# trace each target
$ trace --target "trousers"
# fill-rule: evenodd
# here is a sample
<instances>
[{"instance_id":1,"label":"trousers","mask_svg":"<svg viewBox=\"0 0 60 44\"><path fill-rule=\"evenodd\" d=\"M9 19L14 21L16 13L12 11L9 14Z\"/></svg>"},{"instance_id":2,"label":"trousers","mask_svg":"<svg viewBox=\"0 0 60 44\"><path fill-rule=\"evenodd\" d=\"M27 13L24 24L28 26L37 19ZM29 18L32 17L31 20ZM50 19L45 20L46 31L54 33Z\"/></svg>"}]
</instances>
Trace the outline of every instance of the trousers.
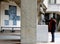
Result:
<instances>
[{"instance_id":1,"label":"trousers","mask_svg":"<svg viewBox=\"0 0 60 44\"><path fill-rule=\"evenodd\" d=\"M55 32L51 32L52 40L53 41L55 41Z\"/></svg>"}]
</instances>

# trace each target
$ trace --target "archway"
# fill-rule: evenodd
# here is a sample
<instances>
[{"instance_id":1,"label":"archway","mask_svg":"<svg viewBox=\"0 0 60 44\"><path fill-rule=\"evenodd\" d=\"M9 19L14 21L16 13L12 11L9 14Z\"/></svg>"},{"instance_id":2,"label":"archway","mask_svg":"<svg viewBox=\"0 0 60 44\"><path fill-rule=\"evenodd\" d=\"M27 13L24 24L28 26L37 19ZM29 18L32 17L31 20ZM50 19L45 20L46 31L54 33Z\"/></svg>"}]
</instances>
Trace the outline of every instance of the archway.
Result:
<instances>
[{"instance_id":1,"label":"archway","mask_svg":"<svg viewBox=\"0 0 60 44\"><path fill-rule=\"evenodd\" d=\"M12 1L14 0L0 0L0 42L4 44L4 43L7 44L8 44L8 42L12 44L14 41L15 43L16 44L18 43L16 42L20 43L20 30L21 24L20 26L21 22L20 24L21 20L20 22L21 18L21 14L20 5L19 6L20 2L19 0L15 1L17 0ZM18 3L17 4L17 2L18 2Z\"/></svg>"}]
</instances>

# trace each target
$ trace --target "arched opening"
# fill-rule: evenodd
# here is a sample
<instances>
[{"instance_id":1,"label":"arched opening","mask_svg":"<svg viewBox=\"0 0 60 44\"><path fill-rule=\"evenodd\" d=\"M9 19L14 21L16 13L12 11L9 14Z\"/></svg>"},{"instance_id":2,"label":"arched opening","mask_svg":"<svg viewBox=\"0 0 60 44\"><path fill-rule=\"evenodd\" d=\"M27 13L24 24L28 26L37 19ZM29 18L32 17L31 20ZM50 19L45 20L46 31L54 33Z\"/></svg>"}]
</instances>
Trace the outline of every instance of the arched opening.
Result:
<instances>
[{"instance_id":1,"label":"arched opening","mask_svg":"<svg viewBox=\"0 0 60 44\"><path fill-rule=\"evenodd\" d=\"M20 41L20 33L21 29L20 31L21 23L21 9L20 5L21 1L19 0L0 0L0 34L1 38L0 36L0 42L3 43L8 44L9 41L11 44L13 43L18 44L16 43L20 43L21 39Z\"/></svg>"}]
</instances>

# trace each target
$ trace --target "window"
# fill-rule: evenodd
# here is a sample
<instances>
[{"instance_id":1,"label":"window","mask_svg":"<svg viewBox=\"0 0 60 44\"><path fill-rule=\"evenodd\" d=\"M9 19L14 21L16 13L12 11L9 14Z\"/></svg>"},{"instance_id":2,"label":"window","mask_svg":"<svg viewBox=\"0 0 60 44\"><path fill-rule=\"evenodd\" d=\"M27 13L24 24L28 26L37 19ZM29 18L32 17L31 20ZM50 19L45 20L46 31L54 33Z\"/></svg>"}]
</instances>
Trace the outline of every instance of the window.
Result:
<instances>
[{"instance_id":1,"label":"window","mask_svg":"<svg viewBox=\"0 0 60 44\"><path fill-rule=\"evenodd\" d=\"M56 0L49 0L49 4L56 4Z\"/></svg>"},{"instance_id":2,"label":"window","mask_svg":"<svg viewBox=\"0 0 60 44\"><path fill-rule=\"evenodd\" d=\"M13 20L13 25L17 25L17 21L15 20Z\"/></svg>"},{"instance_id":3,"label":"window","mask_svg":"<svg viewBox=\"0 0 60 44\"><path fill-rule=\"evenodd\" d=\"M15 16L16 16L17 7L12 5L9 5L9 18L10 20L14 20Z\"/></svg>"},{"instance_id":4,"label":"window","mask_svg":"<svg viewBox=\"0 0 60 44\"><path fill-rule=\"evenodd\" d=\"M5 25L9 25L9 20L4 20L5 24Z\"/></svg>"},{"instance_id":5,"label":"window","mask_svg":"<svg viewBox=\"0 0 60 44\"><path fill-rule=\"evenodd\" d=\"M20 16L15 16L16 21L17 20L20 20Z\"/></svg>"},{"instance_id":6,"label":"window","mask_svg":"<svg viewBox=\"0 0 60 44\"><path fill-rule=\"evenodd\" d=\"M8 10L5 10L5 15L9 15L9 14Z\"/></svg>"}]
</instances>

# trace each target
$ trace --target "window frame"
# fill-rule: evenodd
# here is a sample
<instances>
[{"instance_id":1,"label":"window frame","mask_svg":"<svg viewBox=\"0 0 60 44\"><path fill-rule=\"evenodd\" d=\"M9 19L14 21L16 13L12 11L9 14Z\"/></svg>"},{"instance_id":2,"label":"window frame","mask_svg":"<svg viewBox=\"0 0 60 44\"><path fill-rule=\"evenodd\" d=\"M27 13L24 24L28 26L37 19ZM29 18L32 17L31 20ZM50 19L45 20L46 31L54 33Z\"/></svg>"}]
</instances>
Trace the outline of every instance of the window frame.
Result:
<instances>
[{"instance_id":1,"label":"window frame","mask_svg":"<svg viewBox=\"0 0 60 44\"><path fill-rule=\"evenodd\" d=\"M52 3L52 0L48 0L48 4L49 4L56 4L56 0L53 1L55 2Z\"/></svg>"}]
</instances>

